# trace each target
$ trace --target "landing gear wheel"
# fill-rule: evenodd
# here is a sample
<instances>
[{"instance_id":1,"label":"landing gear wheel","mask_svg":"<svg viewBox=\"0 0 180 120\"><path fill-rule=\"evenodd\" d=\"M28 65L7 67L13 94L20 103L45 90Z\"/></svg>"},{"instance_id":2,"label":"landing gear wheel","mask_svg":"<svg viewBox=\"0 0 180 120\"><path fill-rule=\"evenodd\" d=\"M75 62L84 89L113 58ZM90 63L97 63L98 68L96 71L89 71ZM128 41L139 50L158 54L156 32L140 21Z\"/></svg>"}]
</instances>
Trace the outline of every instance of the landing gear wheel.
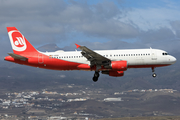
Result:
<instances>
[{"instance_id":1,"label":"landing gear wheel","mask_svg":"<svg viewBox=\"0 0 180 120\"><path fill-rule=\"evenodd\" d=\"M156 78L155 77L157 76L155 72L154 74L155 70L154 69L156 68L152 67L152 73L153 71L152 77Z\"/></svg>"},{"instance_id":2,"label":"landing gear wheel","mask_svg":"<svg viewBox=\"0 0 180 120\"><path fill-rule=\"evenodd\" d=\"M98 77L93 77L93 81L96 82L98 81Z\"/></svg>"},{"instance_id":3,"label":"landing gear wheel","mask_svg":"<svg viewBox=\"0 0 180 120\"><path fill-rule=\"evenodd\" d=\"M93 81L96 82L98 81L99 76L99 72L95 72L94 74Z\"/></svg>"},{"instance_id":4,"label":"landing gear wheel","mask_svg":"<svg viewBox=\"0 0 180 120\"><path fill-rule=\"evenodd\" d=\"M98 78L99 76L99 72L95 72L94 74L95 75L93 76Z\"/></svg>"},{"instance_id":5,"label":"landing gear wheel","mask_svg":"<svg viewBox=\"0 0 180 120\"><path fill-rule=\"evenodd\" d=\"M157 76L156 73L154 73L151 75L155 78Z\"/></svg>"}]
</instances>

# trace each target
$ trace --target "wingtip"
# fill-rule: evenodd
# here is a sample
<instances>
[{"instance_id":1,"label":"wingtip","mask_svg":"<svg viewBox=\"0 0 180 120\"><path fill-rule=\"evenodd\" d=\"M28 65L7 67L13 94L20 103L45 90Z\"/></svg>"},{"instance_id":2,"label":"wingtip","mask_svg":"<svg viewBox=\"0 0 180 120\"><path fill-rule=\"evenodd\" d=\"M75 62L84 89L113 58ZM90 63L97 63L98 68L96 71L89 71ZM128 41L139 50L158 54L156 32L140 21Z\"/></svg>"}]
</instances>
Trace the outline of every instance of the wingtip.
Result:
<instances>
[{"instance_id":1,"label":"wingtip","mask_svg":"<svg viewBox=\"0 0 180 120\"><path fill-rule=\"evenodd\" d=\"M77 49L78 48L81 46L77 44L75 44Z\"/></svg>"}]
</instances>

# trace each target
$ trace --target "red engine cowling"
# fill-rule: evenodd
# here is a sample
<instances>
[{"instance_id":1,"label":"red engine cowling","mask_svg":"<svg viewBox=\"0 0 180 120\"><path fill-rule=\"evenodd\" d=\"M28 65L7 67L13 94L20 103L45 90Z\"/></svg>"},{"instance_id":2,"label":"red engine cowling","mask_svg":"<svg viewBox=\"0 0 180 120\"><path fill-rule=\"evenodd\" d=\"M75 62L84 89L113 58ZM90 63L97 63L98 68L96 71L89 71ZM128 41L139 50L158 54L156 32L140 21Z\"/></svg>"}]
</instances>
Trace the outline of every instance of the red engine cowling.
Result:
<instances>
[{"instance_id":1,"label":"red engine cowling","mask_svg":"<svg viewBox=\"0 0 180 120\"><path fill-rule=\"evenodd\" d=\"M122 71L114 71L110 70L112 71L102 71L102 74L106 74L110 76L116 77L120 77L124 75L124 72Z\"/></svg>"},{"instance_id":2,"label":"red engine cowling","mask_svg":"<svg viewBox=\"0 0 180 120\"><path fill-rule=\"evenodd\" d=\"M112 61L111 63L111 67L113 71L126 71L128 66L128 65L127 61Z\"/></svg>"},{"instance_id":3,"label":"red engine cowling","mask_svg":"<svg viewBox=\"0 0 180 120\"><path fill-rule=\"evenodd\" d=\"M118 77L120 77L124 75L124 72L122 71L109 71L109 76Z\"/></svg>"}]
</instances>

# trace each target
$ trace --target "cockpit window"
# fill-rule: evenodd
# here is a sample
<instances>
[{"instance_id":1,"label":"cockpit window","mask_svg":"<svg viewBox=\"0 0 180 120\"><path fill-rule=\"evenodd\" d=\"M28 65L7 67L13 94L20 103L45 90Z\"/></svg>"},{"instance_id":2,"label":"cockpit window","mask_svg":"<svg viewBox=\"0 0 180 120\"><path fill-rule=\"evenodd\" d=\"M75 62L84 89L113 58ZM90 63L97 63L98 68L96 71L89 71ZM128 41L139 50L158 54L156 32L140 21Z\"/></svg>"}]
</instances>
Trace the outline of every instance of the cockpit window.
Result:
<instances>
[{"instance_id":1,"label":"cockpit window","mask_svg":"<svg viewBox=\"0 0 180 120\"><path fill-rule=\"evenodd\" d=\"M162 55L170 55L167 53L162 53Z\"/></svg>"}]
</instances>

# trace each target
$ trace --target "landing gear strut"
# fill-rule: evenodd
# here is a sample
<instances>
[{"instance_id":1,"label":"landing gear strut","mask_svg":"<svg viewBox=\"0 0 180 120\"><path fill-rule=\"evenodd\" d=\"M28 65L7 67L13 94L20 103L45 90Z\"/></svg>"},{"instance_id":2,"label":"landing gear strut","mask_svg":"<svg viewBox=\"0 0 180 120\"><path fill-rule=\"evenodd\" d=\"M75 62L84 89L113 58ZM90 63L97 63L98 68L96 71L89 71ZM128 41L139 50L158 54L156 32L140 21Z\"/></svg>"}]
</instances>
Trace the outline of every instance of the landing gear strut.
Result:
<instances>
[{"instance_id":1,"label":"landing gear strut","mask_svg":"<svg viewBox=\"0 0 180 120\"><path fill-rule=\"evenodd\" d=\"M152 77L154 77L154 79L157 75L158 74L154 73L155 71L153 66L152 69L152 73L153 71Z\"/></svg>"},{"instance_id":2,"label":"landing gear strut","mask_svg":"<svg viewBox=\"0 0 180 120\"><path fill-rule=\"evenodd\" d=\"M95 71L93 79L94 82L97 82L99 77L99 71Z\"/></svg>"}]
</instances>

